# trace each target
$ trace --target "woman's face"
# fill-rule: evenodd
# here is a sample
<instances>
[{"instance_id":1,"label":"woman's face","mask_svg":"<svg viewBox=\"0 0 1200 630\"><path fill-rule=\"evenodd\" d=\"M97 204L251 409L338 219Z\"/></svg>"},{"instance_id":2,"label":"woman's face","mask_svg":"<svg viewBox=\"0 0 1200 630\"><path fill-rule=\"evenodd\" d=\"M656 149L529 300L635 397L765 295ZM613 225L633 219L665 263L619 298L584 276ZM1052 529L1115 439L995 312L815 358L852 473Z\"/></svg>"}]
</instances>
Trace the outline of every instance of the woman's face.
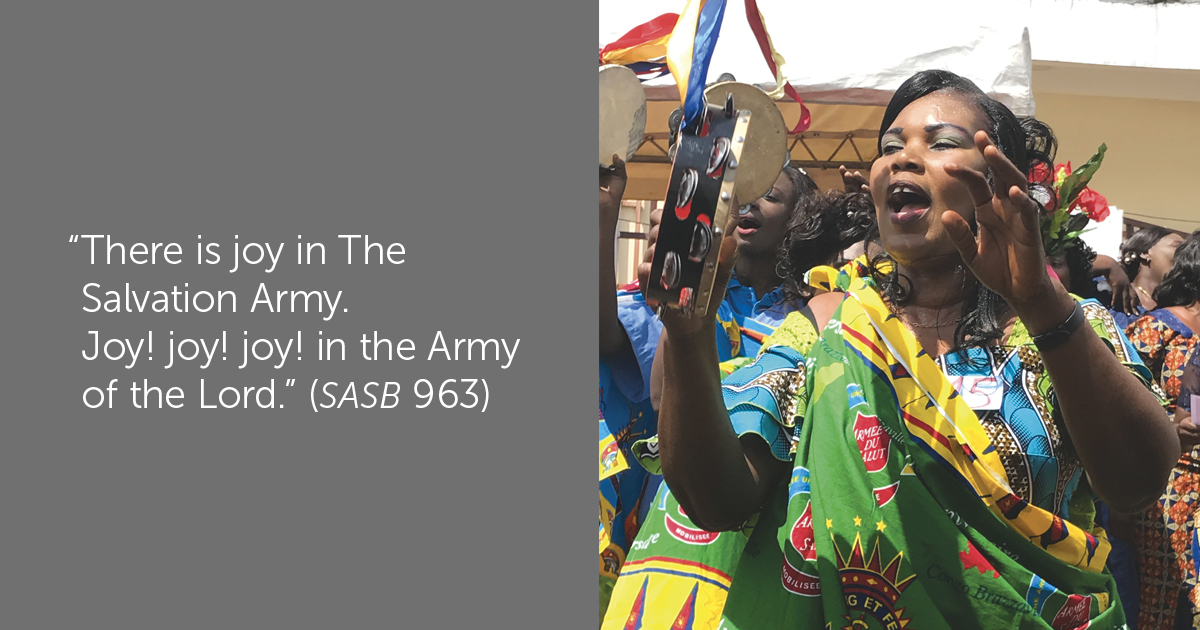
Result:
<instances>
[{"instance_id":1,"label":"woman's face","mask_svg":"<svg viewBox=\"0 0 1200 630\"><path fill-rule=\"evenodd\" d=\"M1063 287L1070 291L1072 286L1072 279L1070 269L1066 259L1066 256L1062 254L1047 257L1047 262L1058 277Z\"/></svg>"},{"instance_id":2,"label":"woman's face","mask_svg":"<svg viewBox=\"0 0 1200 630\"><path fill-rule=\"evenodd\" d=\"M944 171L947 164L955 164L986 173L988 168L982 153L974 146L974 133L988 127L984 113L967 98L953 92L937 92L918 99L904 108L881 138L881 154L872 167L870 183L883 247L898 262L905 265L942 259L949 263L960 257L942 225L941 217L948 210L953 210L974 225L975 204L967 186Z\"/></svg>"},{"instance_id":3,"label":"woman's face","mask_svg":"<svg viewBox=\"0 0 1200 630\"><path fill-rule=\"evenodd\" d=\"M1152 272L1160 278L1166 275L1174 264L1175 253L1179 246L1184 240L1182 236L1172 233L1162 238L1150 248L1146 257L1149 258L1149 266Z\"/></svg>"},{"instance_id":4,"label":"woman's face","mask_svg":"<svg viewBox=\"0 0 1200 630\"><path fill-rule=\"evenodd\" d=\"M740 216L734 236L740 255L761 256L766 255L775 256L785 236L787 224L795 201L793 185L787 175L781 172L770 190L748 206L749 212Z\"/></svg>"}]
</instances>

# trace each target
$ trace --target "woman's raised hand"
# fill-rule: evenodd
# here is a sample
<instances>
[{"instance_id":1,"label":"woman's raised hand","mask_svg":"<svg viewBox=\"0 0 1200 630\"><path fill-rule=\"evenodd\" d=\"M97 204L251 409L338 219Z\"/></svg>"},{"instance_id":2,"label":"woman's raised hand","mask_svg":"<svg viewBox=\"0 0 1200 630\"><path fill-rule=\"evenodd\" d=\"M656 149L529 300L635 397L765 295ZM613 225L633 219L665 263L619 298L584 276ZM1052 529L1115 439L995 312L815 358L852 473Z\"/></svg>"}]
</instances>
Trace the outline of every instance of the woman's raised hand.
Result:
<instances>
[{"instance_id":1,"label":"woman's raised hand","mask_svg":"<svg viewBox=\"0 0 1200 630\"><path fill-rule=\"evenodd\" d=\"M602 219L610 219L614 224L618 215L625 188L628 180L625 162L616 154L612 155L613 163L611 168L599 167L599 210Z\"/></svg>"},{"instance_id":2,"label":"woman's raised hand","mask_svg":"<svg viewBox=\"0 0 1200 630\"><path fill-rule=\"evenodd\" d=\"M964 261L980 281L1019 310L1045 302L1042 306L1059 312L1063 309L1051 297L1056 293L1054 285L1046 271L1046 261L1041 238L1038 206L1029 196L1027 178L991 141L985 131L978 131L974 139L977 147L984 157L994 180L994 192L986 174L958 164L947 164L946 172L968 186L974 200L977 234L973 233L967 221L958 212L948 211L942 215L943 224Z\"/></svg>"},{"instance_id":3,"label":"woman's raised hand","mask_svg":"<svg viewBox=\"0 0 1200 630\"><path fill-rule=\"evenodd\" d=\"M733 236L738 220L738 214L736 210L739 206L735 195L730 204L732 210L723 229L723 236L720 246L716 276L710 298L710 306L705 317L686 316L672 309L665 309L661 315L661 320L673 338L681 338L693 334L707 331L716 320L717 305L722 301L736 260L737 241ZM656 209L650 216L650 228L647 235L647 248L643 259L638 268L639 285L644 293L650 284L650 276L663 209ZM656 301L647 298L647 303L656 307Z\"/></svg>"},{"instance_id":4,"label":"woman's raised hand","mask_svg":"<svg viewBox=\"0 0 1200 630\"><path fill-rule=\"evenodd\" d=\"M870 195L870 189L868 179L858 171L849 171L846 166L842 165L839 170L843 183L845 193L862 193Z\"/></svg>"}]
</instances>

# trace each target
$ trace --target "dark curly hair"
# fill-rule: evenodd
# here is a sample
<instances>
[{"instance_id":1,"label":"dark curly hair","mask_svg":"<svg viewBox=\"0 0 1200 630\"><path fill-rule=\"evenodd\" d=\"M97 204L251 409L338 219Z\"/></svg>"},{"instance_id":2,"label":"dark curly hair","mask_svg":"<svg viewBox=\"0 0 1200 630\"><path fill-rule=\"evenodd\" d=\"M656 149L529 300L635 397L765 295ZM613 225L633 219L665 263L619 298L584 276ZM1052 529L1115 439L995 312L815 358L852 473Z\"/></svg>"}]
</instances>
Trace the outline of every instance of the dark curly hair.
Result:
<instances>
[{"instance_id":1,"label":"dark curly hair","mask_svg":"<svg viewBox=\"0 0 1200 630\"><path fill-rule=\"evenodd\" d=\"M1200 300L1200 230L1197 230L1181 243L1175 253L1175 258L1172 267L1154 293L1153 298L1159 308L1174 306L1186 306Z\"/></svg>"},{"instance_id":2,"label":"dark curly hair","mask_svg":"<svg viewBox=\"0 0 1200 630\"><path fill-rule=\"evenodd\" d=\"M987 132L993 143L1022 173L1029 173L1040 163L1052 169L1058 141L1048 126L1034 118L1018 118L1007 106L988 96L970 80L950 72L941 70L926 70L913 75L899 87L886 108L880 128L877 148L882 155L881 139L903 109L916 100L933 93L946 91L965 96L982 111L991 125ZM977 282L966 299L964 318L955 331L955 346L961 349L984 345L1003 336L1002 318L1010 309L1001 297ZM911 295L911 280L898 273L894 264L890 273L882 273L880 263L887 260L886 254L875 258L873 272L885 297L896 306L907 303ZM1040 206L1039 198L1049 198L1042 183L1032 183L1030 197ZM989 168L988 181L994 190L993 176Z\"/></svg>"},{"instance_id":3,"label":"dark curly hair","mask_svg":"<svg viewBox=\"0 0 1200 630\"><path fill-rule=\"evenodd\" d=\"M1122 244L1120 248L1121 257L1120 262L1126 274L1131 281L1136 278L1142 265L1147 263L1141 257L1148 255L1149 251L1162 239L1172 234L1172 230L1158 226L1149 226L1139 230L1127 238Z\"/></svg>"},{"instance_id":4,"label":"dark curly hair","mask_svg":"<svg viewBox=\"0 0 1200 630\"><path fill-rule=\"evenodd\" d=\"M786 175L792 185L793 191L792 216L794 216L797 209L800 208L806 197L818 192L819 188L812 178L803 170L789 164L782 167L782 174Z\"/></svg>"},{"instance_id":5,"label":"dark curly hair","mask_svg":"<svg viewBox=\"0 0 1200 630\"><path fill-rule=\"evenodd\" d=\"M813 290L803 282L803 274L814 267L833 263L845 249L869 237L875 225L874 206L867 194L832 191L813 193L804 198L789 220L785 237L781 247L777 272L784 279L783 290L786 298L801 303L813 296Z\"/></svg>"},{"instance_id":6,"label":"dark curly hair","mask_svg":"<svg viewBox=\"0 0 1200 630\"><path fill-rule=\"evenodd\" d=\"M1072 243L1062 252L1071 275L1071 286L1067 289L1072 293L1084 298L1097 298L1098 294L1092 271L1097 254L1089 245L1077 236Z\"/></svg>"}]
</instances>

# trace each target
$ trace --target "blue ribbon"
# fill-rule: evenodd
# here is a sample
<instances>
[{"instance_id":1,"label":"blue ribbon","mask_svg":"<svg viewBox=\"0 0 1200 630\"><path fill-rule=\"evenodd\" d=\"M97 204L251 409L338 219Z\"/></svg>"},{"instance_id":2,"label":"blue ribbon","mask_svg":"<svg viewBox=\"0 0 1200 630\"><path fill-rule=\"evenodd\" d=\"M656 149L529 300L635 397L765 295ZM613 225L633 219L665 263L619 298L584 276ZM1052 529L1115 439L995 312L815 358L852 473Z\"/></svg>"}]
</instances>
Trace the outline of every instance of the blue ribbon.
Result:
<instances>
[{"instance_id":1,"label":"blue ribbon","mask_svg":"<svg viewBox=\"0 0 1200 630\"><path fill-rule=\"evenodd\" d=\"M703 120L704 108L703 92L705 88L709 66L722 23L726 0L707 0L698 17L696 34L694 42L692 63L689 73L688 85L684 105L684 118L681 129L698 127Z\"/></svg>"}]
</instances>

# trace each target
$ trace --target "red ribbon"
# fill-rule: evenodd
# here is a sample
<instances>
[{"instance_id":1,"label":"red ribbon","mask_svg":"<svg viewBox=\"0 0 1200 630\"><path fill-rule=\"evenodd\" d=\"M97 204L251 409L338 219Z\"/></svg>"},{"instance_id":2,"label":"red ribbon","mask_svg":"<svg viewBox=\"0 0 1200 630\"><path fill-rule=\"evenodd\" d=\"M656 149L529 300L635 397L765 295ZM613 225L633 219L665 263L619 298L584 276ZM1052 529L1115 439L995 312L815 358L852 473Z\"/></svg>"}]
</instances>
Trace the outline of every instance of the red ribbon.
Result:
<instances>
[{"instance_id":1,"label":"red ribbon","mask_svg":"<svg viewBox=\"0 0 1200 630\"><path fill-rule=\"evenodd\" d=\"M747 19L773 76L778 76L778 69L774 59L761 14L758 9L756 0L745 0ZM811 123L811 114L796 90L790 83L785 80L784 85L785 93L794 99L801 107L801 116L795 127L790 133L799 133L808 129Z\"/></svg>"},{"instance_id":2,"label":"red ribbon","mask_svg":"<svg viewBox=\"0 0 1200 630\"><path fill-rule=\"evenodd\" d=\"M614 51L630 48L659 39L672 33L679 18L678 14L668 13L659 16L630 30L615 41L607 45L599 51L600 62L601 66L605 63L603 58L605 54Z\"/></svg>"}]
</instances>

